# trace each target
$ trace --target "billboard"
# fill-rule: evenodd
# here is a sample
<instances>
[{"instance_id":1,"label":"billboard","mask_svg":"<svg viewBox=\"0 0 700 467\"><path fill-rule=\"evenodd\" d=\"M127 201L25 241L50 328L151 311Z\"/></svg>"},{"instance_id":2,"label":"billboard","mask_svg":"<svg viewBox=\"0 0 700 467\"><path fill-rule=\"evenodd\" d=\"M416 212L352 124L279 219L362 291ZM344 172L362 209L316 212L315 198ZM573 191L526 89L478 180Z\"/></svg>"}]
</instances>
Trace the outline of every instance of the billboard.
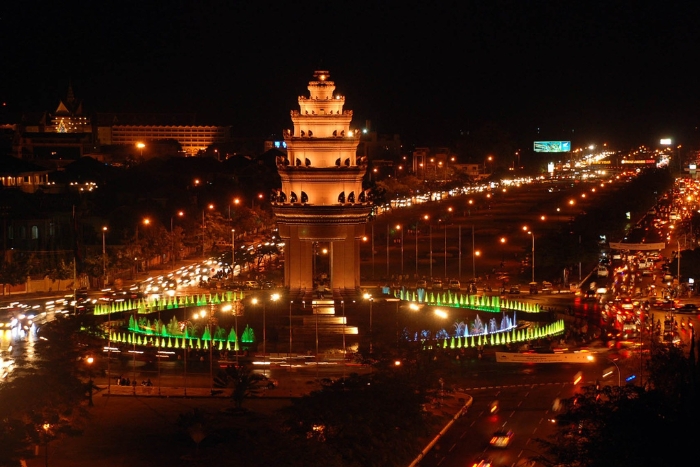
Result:
<instances>
[{"instance_id":1,"label":"billboard","mask_svg":"<svg viewBox=\"0 0 700 467\"><path fill-rule=\"evenodd\" d=\"M534 141L534 152L571 152L571 141Z\"/></svg>"},{"instance_id":2,"label":"billboard","mask_svg":"<svg viewBox=\"0 0 700 467\"><path fill-rule=\"evenodd\" d=\"M613 242L609 242L609 247L614 250L645 251L652 251L657 250L659 251L665 249L666 244L662 242L658 243L631 243Z\"/></svg>"},{"instance_id":3,"label":"billboard","mask_svg":"<svg viewBox=\"0 0 700 467\"><path fill-rule=\"evenodd\" d=\"M551 353L527 353L505 352L496 352L496 359L497 363L563 363L590 363L596 359L590 352L573 352Z\"/></svg>"}]
</instances>

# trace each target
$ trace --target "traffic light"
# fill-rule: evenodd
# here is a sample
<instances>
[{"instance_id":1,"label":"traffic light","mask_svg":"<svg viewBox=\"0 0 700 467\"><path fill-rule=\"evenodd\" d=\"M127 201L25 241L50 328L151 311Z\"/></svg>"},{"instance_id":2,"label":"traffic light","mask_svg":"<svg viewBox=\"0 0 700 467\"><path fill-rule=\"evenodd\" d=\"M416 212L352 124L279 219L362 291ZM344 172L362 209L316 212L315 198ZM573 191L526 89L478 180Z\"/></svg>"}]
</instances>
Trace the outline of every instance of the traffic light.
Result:
<instances>
[{"instance_id":1,"label":"traffic light","mask_svg":"<svg viewBox=\"0 0 700 467\"><path fill-rule=\"evenodd\" d=\"M573 384L576 385L583 379L583 373L580 371L576 373L576 374L574 377Z\"/></svg>"}]
</instances>

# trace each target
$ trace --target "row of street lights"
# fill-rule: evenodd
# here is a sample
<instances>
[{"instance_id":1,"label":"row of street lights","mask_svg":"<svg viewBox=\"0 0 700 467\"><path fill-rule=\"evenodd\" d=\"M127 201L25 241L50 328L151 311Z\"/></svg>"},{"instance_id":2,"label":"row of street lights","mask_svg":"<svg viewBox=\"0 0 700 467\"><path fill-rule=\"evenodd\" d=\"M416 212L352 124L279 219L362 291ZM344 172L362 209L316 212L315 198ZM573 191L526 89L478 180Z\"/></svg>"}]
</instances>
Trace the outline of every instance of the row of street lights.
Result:
<instances>
[{"instance_id":1,"label":"row of street lights","mask_svg":"<svg viewBox=\"0 0 700 467\"><path fill-rule=\"evenodd\" d=\"M535 282L535 234L533 230L527 226L523 226L522 230L531 236L532 244L532 259L531 257L532 282ZM471 225L472 237L472 275L476 279L476 258L481 256L481 251L476 249L475 244L474 224ZM401 232L400 243L401 266L400 270L402 276L404 272L404 226L400 224L396 224L394 228L396 232ZM386 275L390 276L390 247L391 225L387 222L386 245ZM433 277L433 247L432 224L428 223L428 228L430 277ZM461 277L462 273L462 226L458 225L458 248L459 252L458 269L458 276ZM417 221L415 231L415 274L418 275L419 255L418 245L420 224ZM447 277L447 226L444 224L444 277ZM374 276L374 225L371 224L372 232L371 234L372 246L373 276ZM500 244L505 244L507 241L505 237L499 237ZM422 220L428 222L430 218L427 214L422 217ZM541 220L546 219L542 215Z\"/></svg>"}]
</instances>

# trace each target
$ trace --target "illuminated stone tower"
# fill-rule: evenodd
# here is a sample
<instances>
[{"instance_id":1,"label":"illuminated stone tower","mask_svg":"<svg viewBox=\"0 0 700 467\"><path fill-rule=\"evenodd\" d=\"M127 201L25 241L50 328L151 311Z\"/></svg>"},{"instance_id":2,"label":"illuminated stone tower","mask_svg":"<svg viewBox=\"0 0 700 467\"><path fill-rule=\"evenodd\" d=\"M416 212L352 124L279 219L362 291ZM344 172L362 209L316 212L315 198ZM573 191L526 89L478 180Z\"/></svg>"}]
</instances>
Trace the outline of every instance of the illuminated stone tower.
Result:
<instances>
[{"instance_id":1,"label":"illuminated stone tower","mask_svg":"<svg viewBox=\"0 0 700 467\"><path fill-rule=\"evenodd\" d=\"M294 129L283 131L287 149L287 159L279 158L278 169L282 185L273 203L280 235L285 241L285 286L291 290L310 291L317 281L322 281L335 292L356 291L360 285L360 245L371 208L362 187L362 179L366 169L366 161L358 158L356 151L361 133L350 129L352 111L343 109L345 98L334 94L335 86L327 71L316 71L308 86L309 97L298 96L299 110L290 111Z\"/></svg>"}]
</instances>

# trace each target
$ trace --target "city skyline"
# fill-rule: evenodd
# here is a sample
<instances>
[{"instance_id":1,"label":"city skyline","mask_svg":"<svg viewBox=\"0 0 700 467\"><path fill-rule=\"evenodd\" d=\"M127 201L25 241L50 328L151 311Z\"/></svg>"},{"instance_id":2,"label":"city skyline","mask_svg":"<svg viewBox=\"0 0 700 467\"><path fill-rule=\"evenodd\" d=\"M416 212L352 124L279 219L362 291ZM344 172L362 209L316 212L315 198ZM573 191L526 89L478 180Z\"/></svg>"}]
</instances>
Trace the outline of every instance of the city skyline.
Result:
<instances>
[{"instance_id":1,"label":"city skyline","mask_svg":"<svg viewBox=\"0 0 700 467\"><path fill-rule=\"evenodd\" d=\"M0 57L6 71L0 79L0 97L6 116L24 112L52 110L71 84L88 112L194 113L202 124L231 125L235 135L278 136L289 126L289 111L297 106L295 95L316 69L328 70L338 85L337 91L353 103L353 126L388 134L399 134L406 144L439 145L468 137L486 125L495 126L520 144L539 139L571 140L575 143L606 142L619 147L656 142L664 136L692 148L696 143L699 100L693 81L693 49L700 35L692 23L699 10L692 2L682 2L671 9L658 2L505 2L374 3L370 2L335 2L328 4L245 2L189 2L145 4L122 2L56 4L47 2L30 12L18 5L7 6L0 19L3 47Z\"/></svg>"}]
</instances>

